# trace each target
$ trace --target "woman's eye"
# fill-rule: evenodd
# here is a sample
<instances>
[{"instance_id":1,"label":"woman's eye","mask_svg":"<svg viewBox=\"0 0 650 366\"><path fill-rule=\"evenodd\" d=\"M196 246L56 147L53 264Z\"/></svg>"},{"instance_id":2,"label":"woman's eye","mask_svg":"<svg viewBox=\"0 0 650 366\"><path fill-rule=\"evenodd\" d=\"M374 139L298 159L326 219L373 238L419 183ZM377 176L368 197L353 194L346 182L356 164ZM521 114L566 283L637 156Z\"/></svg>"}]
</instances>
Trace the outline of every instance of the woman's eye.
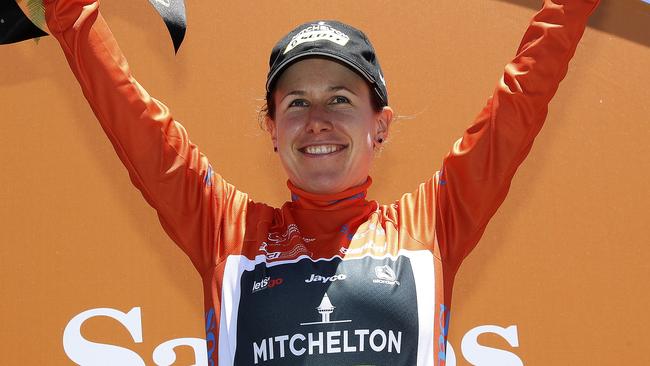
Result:
<instances>
[{"instance_id":1,"label":"woman's eye","mask_svg":"<svg viewBox=\"0 0 650 366\"><path fill-rule=\"evenodd\" d=\"M289 107L306 107L308 106L308 102L306 100L302 99L295 99L297 100L293 100L289 105Z\"/></svg>"},{"instance_id":2,"label":"woman's eye","mask_svg":"<svg viewBox=\"0 0 650 366\"><path fill-rule=\"evenodd\" d=\"M343 96L335 96L337 97L333 98L332 103L333 104L350 103L349 99Z\"/></svg>"}]
</instances>

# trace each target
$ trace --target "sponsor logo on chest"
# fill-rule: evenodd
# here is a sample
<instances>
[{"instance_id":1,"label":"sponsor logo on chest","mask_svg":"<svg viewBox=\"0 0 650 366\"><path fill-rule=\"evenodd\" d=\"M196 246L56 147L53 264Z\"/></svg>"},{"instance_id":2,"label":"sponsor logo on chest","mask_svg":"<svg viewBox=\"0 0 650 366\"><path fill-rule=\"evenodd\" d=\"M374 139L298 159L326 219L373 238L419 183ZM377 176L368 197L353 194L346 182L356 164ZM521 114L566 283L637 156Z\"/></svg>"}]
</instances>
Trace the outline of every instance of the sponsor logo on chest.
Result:
<instances>
[{"instance_id":1,"label":"sponsor logo on chest","mask_svg":"<svg viewBox=\"0 0 650 366\"><path fill-rule=\"evenodd\" d=\"M312 256L313 254L306 246L306 244L314 242L315 238L306 237L301 235L300 231L297 225L293 224L289 224L283 232L271 232L268 234L267 241L262 242L258 250L270 260L280 260L296 258L303 255Z\"/></svg>"},{"instance_id":2,"label":"sponsor logo on chest","mask_svg":"<svg viewBox=\"0 0 650 366\"><path fill-rule=\"evenodd\" d=\"M271 360L314 355L368 352L381 353L385 352L400 354L402 347L402 331L387 329L349 329L322 331L315 331L314 326L337 324L348 324L354 322L350 319L332 319L335 308L326 292L316 310L320 316L320 320L299 323L300 327L305 327L305 331L299 333L282 335L266 338L252 344L252 348L254 364ZM338 276L322 277L327 279Z\"/></svg>"},{"instance_id":3,"label":"sponsor logo on chest","mask_svg":"<svg viewBox=\"0 0 650 366\"><path fill-rule=\"evenodd\" d=\"M390 266L387 265L375 266L375 274L376 278L373 279L373 283L381 284L394 285L400 286L400 282L397 280L397 276L394 271Z\"/></svg>"},{"instance_id":4,"label":"sponsor logo on chest","mask_svg":"<svg viewBox=\"0 0 650 366\"><path fill-rule=\"evenodd\" d=\"M336 274L332 276L323 276L314 274L310 274L312 275L303 282L308 283L324 283L322 284L338 281L344 280L348 277L344 274Z\"/></svg>"},{"instance_id":5,"label":"sponsor logo on chest","mask_svg":"<svg viewBox=\"0 0 650 366\"><path fill-rule=\"evenodd\" d=\"M268 288L271 288L276 287L281 285L285 281L281 278L272 278L268 276L259 281L254 281L253 284L251 293L253 293L264 290Z\"/></svg>"}]
</instances>

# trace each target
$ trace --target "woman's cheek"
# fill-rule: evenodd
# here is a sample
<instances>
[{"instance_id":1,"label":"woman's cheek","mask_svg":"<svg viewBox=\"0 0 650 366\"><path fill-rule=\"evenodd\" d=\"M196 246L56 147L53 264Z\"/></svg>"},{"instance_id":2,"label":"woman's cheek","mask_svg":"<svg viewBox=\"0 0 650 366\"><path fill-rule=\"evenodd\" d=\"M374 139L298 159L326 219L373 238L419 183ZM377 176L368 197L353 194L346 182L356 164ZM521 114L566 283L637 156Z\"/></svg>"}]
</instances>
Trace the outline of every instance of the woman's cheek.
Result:
<instances>
[{"instance_id":1,"label":"woman's cheek","mask_svg":"<svg viewBox=\"0 0 650 366\"><path fill-rule=\"evenodd\" d=\"M295 130L299 130L300 126L300 118L294 115L292 116L285 115L281 117L283 118L277 120L276 126L277 130L278 138L284 140L289 136L295 134Z\"/></svg>"},{"instance_id":2,"label":"woman's cheek","mask_svg":"<svg viewBox=\"0 0 650 366\"><path fill-rule=\"evenodd\" d=\"M358 112L357 112L352 108L342 108L332 111L331 111L330 115L333 120L338 121L349 122L353 122L359 118Z\"/></svg>"},{"instance_id":3,"label":"woman's cheek","mask_svg":"<svg viewBox=\"0 0 650 366\"><path fill-rule=\"evenodd\" d=\"M293 130L298 129L305 124L308 115L305 111L301 110L295 110L297 111L292 111L286 114L283 119L287 130Z\"/></svg>"}]
</instances>

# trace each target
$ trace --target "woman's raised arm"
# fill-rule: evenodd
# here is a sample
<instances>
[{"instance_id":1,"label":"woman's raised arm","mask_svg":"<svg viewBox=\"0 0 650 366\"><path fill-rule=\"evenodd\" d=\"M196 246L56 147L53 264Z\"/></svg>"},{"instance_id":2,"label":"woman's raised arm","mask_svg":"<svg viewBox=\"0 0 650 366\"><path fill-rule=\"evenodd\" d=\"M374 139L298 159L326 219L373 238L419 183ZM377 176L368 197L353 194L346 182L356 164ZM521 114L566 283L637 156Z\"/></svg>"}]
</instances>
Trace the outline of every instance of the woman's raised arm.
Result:
<instances>
[{"instance_id":1,"label":"woman's raised arm","mask_svg":"<svg viewBox=\"0 0 650 366\"><path fill-rule=\"evenodd\" d=\"M410 206L410 211L415 213L409 226L414 236L425 242L436 242L442 259L454 271L479 240L488 222L505 198L515 171L530 151L534 139L540 130L547 115L549 103L567 72L568 65L583 34L589 16L599 4L599 0L544 0L543 8L535 14L519 46L514 59L506 65L504 73L487 104L444 159L442 167L429 182L422 184L416 192L402 198L403 204Z\"/></svg>"},{"instance_id":2,"label":"woman's raised arm","mask_svg":"<svg viewBox=\"0 0 650 366\"><path fill-rule=\"evenodd\" d=\"M157 211L164 229L186 253L200 272L223 256L225 249L220 245L219 235L224 221L241 219L248 198L214 173L207 159L189 140L185 129L173 119L167 107L149 95L132 76L128 65L111 32L100 13L98 1L86 0L45 0L47 24L53 36L59 41L70 66L80 85L84 95L127 170L134 185L141 191L145 198Z\"/></svg>"},{"instance_id":3,"label":"woman's raised arm","mask_svg":"<svg viewBox=\"0 0 650 366\"><path fill-rule=\"evenodd\" d=\"M436 204L436 236L443 258L456 267L478 242L488 222L505 198L515 171L528 154L534 139L540 130L547 115L549 103L567 72L568 65L584 32L588 18L597 6L600 0L545 0L542 9L535 14L519 46L514 59L506 65L504 72L491 98L461 139L456 141L443 163L443 167L437 177Z\"/></svg>"}]
</instances>

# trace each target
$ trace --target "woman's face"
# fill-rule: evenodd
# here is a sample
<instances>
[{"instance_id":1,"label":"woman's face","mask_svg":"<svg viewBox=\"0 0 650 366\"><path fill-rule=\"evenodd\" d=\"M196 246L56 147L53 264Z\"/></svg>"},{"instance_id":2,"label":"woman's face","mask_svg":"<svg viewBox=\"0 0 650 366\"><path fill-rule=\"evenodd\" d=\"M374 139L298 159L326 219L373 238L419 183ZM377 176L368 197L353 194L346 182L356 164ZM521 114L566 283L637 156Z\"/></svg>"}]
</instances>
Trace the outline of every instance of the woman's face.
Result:
<instances>
[{"instance_id":1,"label":"woman's face","mask_svg":"<svg viewBox=\"0 0 650 366\"><path fill-rule=\"evenodd\" d=\"M326 194L339 192L364 183L368 175L378 138L386 139L393 112L388 106L378 112L373 110L369 86L364 79L342 64L327 59L311 58L296 62L284 71L277 83L273 96L275 103L275 115L273 120L267 119L267 125L283 165L292 183L298 187L309 192Z\"/></svg>"}]
</instances>

